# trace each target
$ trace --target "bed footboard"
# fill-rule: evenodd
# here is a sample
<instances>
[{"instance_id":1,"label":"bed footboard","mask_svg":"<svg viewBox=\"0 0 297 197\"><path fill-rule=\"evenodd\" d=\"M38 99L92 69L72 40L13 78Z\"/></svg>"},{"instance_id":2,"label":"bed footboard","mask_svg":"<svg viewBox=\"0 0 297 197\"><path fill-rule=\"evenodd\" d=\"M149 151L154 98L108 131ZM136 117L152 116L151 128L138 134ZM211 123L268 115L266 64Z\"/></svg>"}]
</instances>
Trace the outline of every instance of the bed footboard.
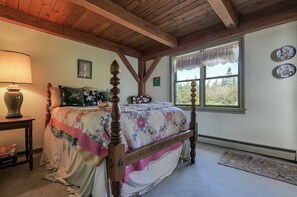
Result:
<instances>
[{"instance_id":1,"label":"bed footboard","mask_svg":"<svg viewBox=\"0 0 297 197\"><path fill-rule=\"evenodd\" d=\"M117 197L121 196L122 181L125 175L125 170L126 166L157 152L169 146L186 139L190 139L191 155L191 163L195 163L196 152L195 152L197 136L197 130L195 106L196 98L196 82L192 80L191 87L191 118L188 130L163 139L156 143L150 144L140 148L125 153L125 147L123 143L122 145L120 118L121 114L119 104L120 99L119 96L120 90L117 86L120 84L120 80L118 77L120 70L118 63L115 60L111 65L110 71L113 76L110 80L110 84L113 86L111 90L112 98L111 100L113 105L111 115L112 115L111 130L111 141L108 147L109 151L107 162L108 176L111 181L112 196Z\"/></svg>"}]
</instances>

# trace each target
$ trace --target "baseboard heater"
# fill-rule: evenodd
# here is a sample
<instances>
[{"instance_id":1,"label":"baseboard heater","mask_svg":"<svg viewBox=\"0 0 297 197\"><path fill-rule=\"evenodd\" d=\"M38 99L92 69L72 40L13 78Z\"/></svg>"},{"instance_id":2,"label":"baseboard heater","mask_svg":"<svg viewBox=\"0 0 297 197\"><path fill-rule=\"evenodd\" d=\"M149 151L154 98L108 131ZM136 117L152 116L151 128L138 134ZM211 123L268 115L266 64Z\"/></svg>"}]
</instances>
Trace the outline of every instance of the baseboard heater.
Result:
<instances>
[{"instance_id":1,"label":"baseboard heater","mask_svg":"<svg viewBox=\"0 0 297 197\"><path fill-rule=\"evenodd\" d=\"M211 144L234 149L241 150L249 152L256 153L269 156L280 158L288 160L297 161L297 160L296 156L297 152L296 150L288 149L281 148L258 144L246 142L234 140L222 138L212 136L202 135L198 134L198 142L202 142L204 143Z\"/></svg>"}]
</instances>

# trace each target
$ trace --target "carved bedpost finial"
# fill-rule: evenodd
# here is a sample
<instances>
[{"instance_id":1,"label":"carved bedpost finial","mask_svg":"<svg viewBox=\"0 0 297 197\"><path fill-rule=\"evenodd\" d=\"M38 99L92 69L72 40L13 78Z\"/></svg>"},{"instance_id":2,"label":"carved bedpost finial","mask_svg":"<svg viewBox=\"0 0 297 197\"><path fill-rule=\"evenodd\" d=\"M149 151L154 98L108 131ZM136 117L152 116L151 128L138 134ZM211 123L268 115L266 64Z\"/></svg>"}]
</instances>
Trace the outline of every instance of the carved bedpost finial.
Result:
<instances>
[{"instance_id":1,"label":"carved bedpost finial","mask_svg":"<svg viewBox=\"0 0 297 197\"><path fill-rule=\"evenodd\" d=\"M119 83L120 85L120 80L118 77L119 72L120 74L120 69L119 65L116 60L114 60L111 65L110 70L111 74L113 75L110 80L110 84L113 86L110 91L112 95L111 102L112 100L112 110L111 114L112 118L111 129L112 133L111 134L111 142L115 145L121 143L121 134L120 115L120 109L119 104L120 98L119 96L120 90L118 87Z\"/></svg>"},{"instance_id":2,"label":"carved bedpost finial","mask_svg":"<svg viewBox=\"0 0 297 197\"><path fill-rule=\"evenodd\" d=\"M111 65L110 70L111 74L113 75L110 80L110 84L113 86L110 91L112 95L111 102L112 100L112 108L111 115L112 119L111 126L111 141L108 146L109 153L108 156L108 175L111 181L112 194L115 197L121 196L122 181L125 175L125 147L123 143L122 145L121 132L120 116L121 114L119 104L120 98L119 96L120 90L117 86L120 84L120 80L117 75L120 73L120 69L119 64L114 60Z\"/></svg>"},{"instance_id":3,"label":"carved bedpost finial","mask_svg":"<svg viewBox=\"0 0 297 197\"><path fill-rule=\"evenodd\" d=\"M190 138L190 142L191 152L190 151L191 159L191 163L194 164L195 162L196 152L195 148L196 149L197 134L196 119L196 103L195 105L196 99L196 83L194 79L191 84L191 103L191 116L190 129L194 131L193 134L194 135Z\"/></svg>"},{"instance_id":4,"label":"carved bedpost finial","mask_svg":"<svg viewBox=\"0 0 297 197\"><path fill-rule=\"evenodd\" d=\"M111 65L110 70L111 74L116 75L118 75L121 71L119 65L116 60L114 60Z\"/></svg>"}]
</instances>

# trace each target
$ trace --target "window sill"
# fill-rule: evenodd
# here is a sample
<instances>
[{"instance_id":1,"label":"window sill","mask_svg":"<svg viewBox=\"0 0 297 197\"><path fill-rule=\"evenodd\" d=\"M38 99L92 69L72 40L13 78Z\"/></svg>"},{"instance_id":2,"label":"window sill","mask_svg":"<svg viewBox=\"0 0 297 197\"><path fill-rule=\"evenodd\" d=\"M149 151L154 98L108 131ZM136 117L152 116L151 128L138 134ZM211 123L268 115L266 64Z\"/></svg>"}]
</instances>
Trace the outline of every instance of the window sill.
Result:
<instances>
[{"instance_id":1,"label":"window sill","mask_svg":"<svg viewBox=\"0 0 297 197\"><path fill-rule=\"evenodd\" d=\"M241 114L245 114L246 109L242 108L235 108L219 107L200 107L196 106L196 111L204 112L208 112L223 113L228 113ZM191 110L191 106L180 106L176 105L176 107L178 107L184 110L190 111Z\"/></svg>"}]
</instances>

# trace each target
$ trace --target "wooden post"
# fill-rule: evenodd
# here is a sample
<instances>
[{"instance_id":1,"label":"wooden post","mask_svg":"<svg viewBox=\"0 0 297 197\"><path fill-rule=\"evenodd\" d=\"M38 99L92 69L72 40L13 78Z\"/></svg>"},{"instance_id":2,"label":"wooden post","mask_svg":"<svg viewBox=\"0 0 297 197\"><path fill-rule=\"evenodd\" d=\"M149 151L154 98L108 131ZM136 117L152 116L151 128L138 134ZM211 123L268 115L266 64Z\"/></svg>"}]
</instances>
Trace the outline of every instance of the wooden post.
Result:
<instances>
[{"instance_id":1,"label":"wooden post","mask_svg":"<svg viewBox=\"0 0 297 197\"><path fill-rule=\"evenodd\" d=\"M191 163L193 164L195 163L196 151L197 132L196 117L196 112L195 114L196 108L196 104L195 106L196 98L196 83L194 79L191 84L191 98L191 115L190 126L190 130L194 130L193 135L194 136L190 137L190 146L191 150L190 154L191 158Z\"/></svg>"},{"instance_id":2,"label":"wooden post","mask_svg":"<svg viewBox=\"0 0 297 197\"><path fill-rule=\"evenodd\" d=\"M138 85L138 95L145 95L145 83L144 79L145 71L145 62L143 60L139 59L138 62L138 74L140 81Z\"/></svg>"},{"instance_id":3,"label":"wooden post","mask_svg":"<svg viewBox=\"0 0 297 197\"><path fill-rule=\"evenodd\" d=\"M108 146L109 151L107 163L108 169L108 175L111 181L112 193L114 197L120 197L121 195L122 181L124 177L125 173L125 147L122 143L121 134L120 115L121 115L119 104L120 99L119 96L120 90L117 86L120 84L120 80L117 75L121 72L118 64L115 60L111 65L110 71L113 76L110 80L110 84L113 86L110 91L112 95L112 110L111 114L112 118L111 127L111 141Z\"/></svg>"}]
</instances>

